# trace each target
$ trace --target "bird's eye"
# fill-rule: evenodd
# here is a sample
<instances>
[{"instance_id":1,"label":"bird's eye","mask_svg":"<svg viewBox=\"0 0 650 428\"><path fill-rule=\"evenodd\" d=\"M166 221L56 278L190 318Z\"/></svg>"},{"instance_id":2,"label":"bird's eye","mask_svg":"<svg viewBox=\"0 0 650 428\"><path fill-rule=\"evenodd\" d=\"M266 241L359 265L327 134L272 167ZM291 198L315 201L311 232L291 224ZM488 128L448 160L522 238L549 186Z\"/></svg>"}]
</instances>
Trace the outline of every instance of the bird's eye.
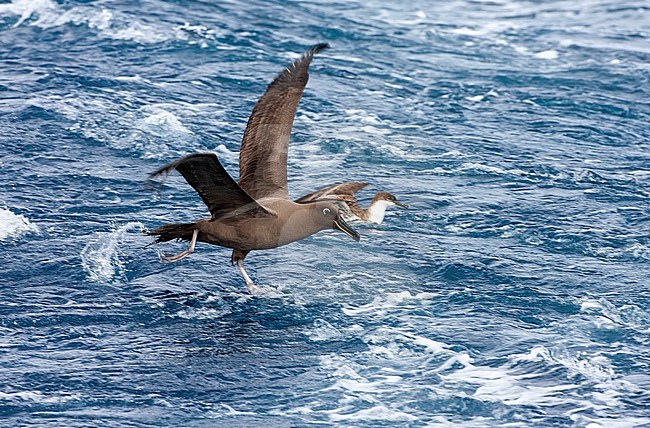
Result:
<instances>
[{"instance_id":1,"label":"bird's eye","mask_svg":"<svg viewBox=\"0 0 650 428\"><path fill-rule=\"evenodd\" d=\"M331 212L332 211L328 208L324 208L323 210L323 214L325 215L329 215Z\"/></svg>"}]
</instances>

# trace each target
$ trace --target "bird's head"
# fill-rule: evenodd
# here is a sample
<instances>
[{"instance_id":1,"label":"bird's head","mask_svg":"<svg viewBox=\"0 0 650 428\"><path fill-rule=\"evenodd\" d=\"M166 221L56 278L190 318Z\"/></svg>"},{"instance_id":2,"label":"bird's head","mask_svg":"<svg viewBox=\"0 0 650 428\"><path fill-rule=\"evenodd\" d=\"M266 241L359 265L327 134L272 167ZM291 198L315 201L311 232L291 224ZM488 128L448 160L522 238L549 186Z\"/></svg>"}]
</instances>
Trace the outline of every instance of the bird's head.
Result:
<instances>
[{"instance_id":1,"label":"bird's head","mask_svg":"<svg viewBox=\"0 0 650 428\"><path fill-rule=\"evenodd\" d=\"M312 215L320 225L322 225L323 229L334 229L339 230L346 234L356 241L360 241L360 236L342 217L343 210L337 202L331 201L321 201L309 204Z\"/></svg>"},{"instance_id":2,"label":"bird's head","mask_svg":"<svg viewBox=\"0 0 650 428\"><path fill-rule=\"evenodd\" d=\"M389 206L398 206L402 208L408 208L408 205L399 201L395 196L390 193L386 192L380 192L376 194L371 203L372 204L378 203L382 205Z\"/></svg>"}]
</instances>

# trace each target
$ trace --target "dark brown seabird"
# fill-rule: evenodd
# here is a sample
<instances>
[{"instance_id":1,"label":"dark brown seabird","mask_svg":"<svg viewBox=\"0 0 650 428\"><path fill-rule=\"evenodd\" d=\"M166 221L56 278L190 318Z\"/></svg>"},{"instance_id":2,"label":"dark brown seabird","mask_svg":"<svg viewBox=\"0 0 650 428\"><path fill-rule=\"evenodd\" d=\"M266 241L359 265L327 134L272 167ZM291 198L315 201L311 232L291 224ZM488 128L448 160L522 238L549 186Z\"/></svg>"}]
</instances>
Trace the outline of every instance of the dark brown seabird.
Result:
<instances>
[{"instance_id":1,"label":"dark brown seabird","mask_svg":"<svg viewBox=\"0 0 650 428\"><path fill-rule=\"evenodd\" d=\"M301 204L290 201L287 183L287 158L290 135L297 107L309 77L308 71L313 55L329 47L325 42L311 48L297 60L288 65L268 87L253 109L244 134L239 155L239 179L236 183L221 164L215 154L191 154L162 167L150 175L151 179L176 169L197 192L209 209L212 216L192 223L164 225L146 234L157 236L155 242L164 242L177 239L190 241L189 248L178 254L163 257L163 261L170 262L181 260L193 252L197 241L232 248L231 262L237 264L251 292L257 289L243 267L243 260L251 250L271 249L303 239L322 230L339 229L357 241L361 238L345 221L340 215L339 202L322 200Z\"/></svg>"},{"instance_id":2,"label":"dark brown seabird","mask_svg":"<svg viewBox=\"0 0 650 428\"><path fill-rule=\"evenodd\" d=\"M358 220L369 223L382 224L387 207L392 206L397 206L408 209L408 205L401 202L393 195L387 192L377 192L367 208L361 208L358 203L355 194L360 190L368 186L368 183L362 182L346 182L344 183L336 184L323 188L299 198L294 202L301 203L309 203L321 200L337 200L343 202L347 205L348 210L342 210L341 214L344 219L348 221Z\"/></svg>"}]
</instances>

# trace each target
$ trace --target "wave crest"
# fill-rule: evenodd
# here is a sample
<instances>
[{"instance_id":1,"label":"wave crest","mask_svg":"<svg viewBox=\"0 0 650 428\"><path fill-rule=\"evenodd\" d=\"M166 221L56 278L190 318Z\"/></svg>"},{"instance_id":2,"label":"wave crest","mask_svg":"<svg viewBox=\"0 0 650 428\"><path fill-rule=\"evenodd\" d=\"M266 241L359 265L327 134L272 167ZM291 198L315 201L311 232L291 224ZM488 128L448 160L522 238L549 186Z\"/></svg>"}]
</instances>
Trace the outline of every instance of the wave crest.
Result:
<instances>
[{"instance_id":1,"label":"wave crest","mask_svg":"<svg viewBox=\"0 0 650 428\"><path fill-rule=\"evenodd\" d=\"M15 239L27 233L39 233L40 231L37 225L31 223L25 216L19 214L15 214L9 210L0 208L0 241L8 239Z\"/></svg>"}]
</instances>

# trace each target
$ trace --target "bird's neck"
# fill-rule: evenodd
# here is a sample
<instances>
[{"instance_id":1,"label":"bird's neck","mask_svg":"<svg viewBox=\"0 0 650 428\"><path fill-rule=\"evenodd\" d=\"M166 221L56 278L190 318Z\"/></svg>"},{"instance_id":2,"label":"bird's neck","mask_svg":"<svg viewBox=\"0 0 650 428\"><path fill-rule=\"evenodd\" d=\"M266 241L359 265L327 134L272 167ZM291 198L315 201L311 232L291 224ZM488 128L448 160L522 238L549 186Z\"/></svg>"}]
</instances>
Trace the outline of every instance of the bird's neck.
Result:
<instances>
[{"instance_id":1,"label":"bird's neck","mask_svg":"<svg viewBox=\"0 0 650 428\"><path fill-rule=\"evenodd\" d=\"M385 200L373 200L369 206L365 211L365 220L372 223L381 224L384 218L386 209L391 204Z\"/></svg>"},{"instance_id":2,"label":"bird's neck","mask_svg":"<svg viewBox=\"0 0 650 428\"><path fill-rule=\"evenodd\" d=\"M280 241L282 246L283 245L303 239L320 231L327 229L328 228L314 221L314 216L310 206L306 205L295 204L293 209L287 217L279 232Z\"/></svg>"}]
</instances>

